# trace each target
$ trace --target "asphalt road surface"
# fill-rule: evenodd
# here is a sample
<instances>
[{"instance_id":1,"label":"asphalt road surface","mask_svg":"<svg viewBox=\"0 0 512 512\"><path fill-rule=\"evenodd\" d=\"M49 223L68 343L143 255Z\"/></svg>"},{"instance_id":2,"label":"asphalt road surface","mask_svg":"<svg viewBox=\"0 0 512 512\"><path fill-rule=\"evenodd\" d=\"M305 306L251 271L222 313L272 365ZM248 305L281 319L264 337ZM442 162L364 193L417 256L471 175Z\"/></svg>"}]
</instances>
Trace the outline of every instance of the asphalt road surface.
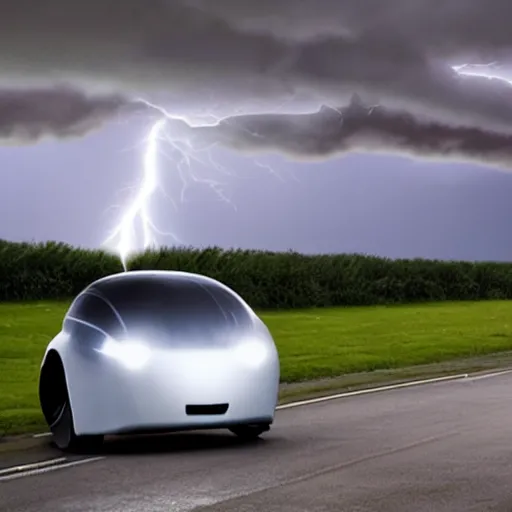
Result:
<instances>
[{"instance_id":1,"label":"asphalt road surface","mask_svg":"<svg viewBox=\"0 0 512 512\"><path fill-rule=\"evenodd\" d=\"M13 512L108 511L131 512L176 512L196 510L226 512L278 511L283 512L406 512L512 511L512 373L364 395L278 411L274 428L256 443L243 444L228 432L192 433L116 440L107 443L103 459L81 465L0 483L0 510Z\"/></svg>"}]
</instances>

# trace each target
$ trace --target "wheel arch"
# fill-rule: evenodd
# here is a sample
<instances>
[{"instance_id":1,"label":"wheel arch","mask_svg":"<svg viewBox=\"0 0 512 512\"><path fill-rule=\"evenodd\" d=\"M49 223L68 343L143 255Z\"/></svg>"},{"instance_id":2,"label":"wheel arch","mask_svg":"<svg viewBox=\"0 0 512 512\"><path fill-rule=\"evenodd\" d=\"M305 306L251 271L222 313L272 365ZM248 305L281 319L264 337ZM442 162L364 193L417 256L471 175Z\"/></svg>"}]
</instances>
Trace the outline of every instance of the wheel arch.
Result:
<instances>
[{"instance_id":1,"label":"wheel arch","mask_svg":"<svg viewBox=\"0 0 512 512\"><path fill-rule=\"evenodd\" d=\"M39 382L39 399L41 408L46 421L50 426L54 412L62 403L68 399L68 391L66 375L64 363L60 354L55 348L50 348L46 354L40 371Z\"/></svg>"}]
</instances>

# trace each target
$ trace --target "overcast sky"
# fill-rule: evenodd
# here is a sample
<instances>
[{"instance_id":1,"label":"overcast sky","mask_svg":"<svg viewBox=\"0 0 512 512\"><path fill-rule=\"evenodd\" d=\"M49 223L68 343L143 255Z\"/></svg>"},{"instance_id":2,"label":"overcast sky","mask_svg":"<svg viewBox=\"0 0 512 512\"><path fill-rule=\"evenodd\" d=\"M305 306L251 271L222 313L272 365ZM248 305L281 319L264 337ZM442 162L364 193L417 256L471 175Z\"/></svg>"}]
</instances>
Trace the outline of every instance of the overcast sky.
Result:
<instances>
[{"instance_id":1,"label":"overcast sky","mask_svg":"<svg viewBox=\"0 0 512 512\"><path fill-rule=\"evenodd\" d=\"M165 137L157 144L167 155L179 146L189 156L209 161L204 148L225 171L193 162L188 170L161 153L158 163L158 179L165 191L150 196L152 217L159 230L172 233L185 245L235 247L308 252L359 252L386 256L478 260L510 260L512 256L511 214L512 172L512 87L504 80L510 77L512 45L508 21L512 5L508 0L448 0L434 10L428 0L403 0L350 2L323 0L234 1L174 0L111 0L107 14L102 0L80 3L49 0L37 8L27 0L7 0L0 8L0 49L0 70L0 237L12 240L57 240L87 247L98 247L135 200L144 171L145 136L153 121L166 114ZM157 241L168 246L176 242L171 236L157 235ZM231 202L220 200L221 191ZM138 248L144 239L139 231ZM185 203L180 199L185 185Z\"/></svg>"},{"instance_id":2,"label":"overcast sky","mask_svg":"<svg viewBox=\"0 0 512 512\"><path fill-rule=\"evenodd\" d=\"M463 164L416 162L406 158L371 155L350 155L323 163L295 163L276 157L258 157L255 161L272 166L275 175L247 158L218 151L217 161L226 168L226 173L192 166L196 174L217 180L233 205L223 202L207 184L196 183L188 189L185 203L180 203L181 182L174 166L162 158L160 168L161 181L168 194L175 199L176 208L164 194L154 196L154 217L159 229L175 233L184 243L196 246L210 245L310 252L362 252L387 256L507 260L512 258L512 235L510 229L512 214L512 174ZM111 209L110 205L128 206L131 192L125 188L137 184L141 171L142 149L133 145L144 134L145 124L129 126L115 127L79 140L61 143L45 143L29 147L1 148L0 153L0 237L12 240L59 240L88 247L97 247L106 237L124 209ZM172 237L159 236L163 244L175 243Z\"/></svg>"}]
</instances>

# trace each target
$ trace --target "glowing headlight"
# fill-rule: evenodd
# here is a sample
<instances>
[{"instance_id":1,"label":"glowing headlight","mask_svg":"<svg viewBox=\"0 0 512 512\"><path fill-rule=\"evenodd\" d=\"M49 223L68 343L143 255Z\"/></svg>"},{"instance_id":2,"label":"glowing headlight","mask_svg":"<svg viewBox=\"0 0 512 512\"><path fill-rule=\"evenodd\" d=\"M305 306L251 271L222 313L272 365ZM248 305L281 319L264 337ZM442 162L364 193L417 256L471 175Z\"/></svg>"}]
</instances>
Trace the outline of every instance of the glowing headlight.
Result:
<instances>
[{"instance_id":1,"label":"glowing headlight","mask_svg":"<svg viewBox=\"0 0 512 512\"><path fill-rule=\"evenodd\" d=\"M124 341L120 342L112 339L107 339L99 351L103 354L117 360L129 369L136 370L141 368L146 365L151 355L150 349L146 346L138 342L130 341Z\"/></svg>"},{"instance_id":2,"label":"glowing headlight","mask_svg":"<svg viewBox=\"0 0 512 512\"><path fill-rule=\"evenodd\" d=\"M235 352L238 359L242 362L246 364L251 366L256 367L262 364L265 360L267 356L268 352L266 347L264 343L260 341L249 341L240 344L235 347Z\"/></svg>"}]
</instances>

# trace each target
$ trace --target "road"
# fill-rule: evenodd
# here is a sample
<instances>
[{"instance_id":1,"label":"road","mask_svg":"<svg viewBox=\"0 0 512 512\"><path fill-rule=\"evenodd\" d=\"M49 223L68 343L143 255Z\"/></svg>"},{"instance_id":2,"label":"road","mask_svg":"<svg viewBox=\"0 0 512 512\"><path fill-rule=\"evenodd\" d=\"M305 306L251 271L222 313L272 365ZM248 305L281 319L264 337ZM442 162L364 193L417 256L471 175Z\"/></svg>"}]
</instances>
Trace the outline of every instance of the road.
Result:
<instances>
[{"instance_id":1,"label":"road","mask_svg":"<svg viewBox=\"0 0 512 512\"><path fill-rule=\"evenodd\" d=\"M259 442L244 444L226 432L176 434L143 438L121 439L106 443L104 459L82 465L0 483L0 510L15 512L79 511L160 512L202 511L207 512L274 512L405 512L512 511L512 374L474 378L353 397L278 411L274 428Z\"/></svg>"}]
</instances>

